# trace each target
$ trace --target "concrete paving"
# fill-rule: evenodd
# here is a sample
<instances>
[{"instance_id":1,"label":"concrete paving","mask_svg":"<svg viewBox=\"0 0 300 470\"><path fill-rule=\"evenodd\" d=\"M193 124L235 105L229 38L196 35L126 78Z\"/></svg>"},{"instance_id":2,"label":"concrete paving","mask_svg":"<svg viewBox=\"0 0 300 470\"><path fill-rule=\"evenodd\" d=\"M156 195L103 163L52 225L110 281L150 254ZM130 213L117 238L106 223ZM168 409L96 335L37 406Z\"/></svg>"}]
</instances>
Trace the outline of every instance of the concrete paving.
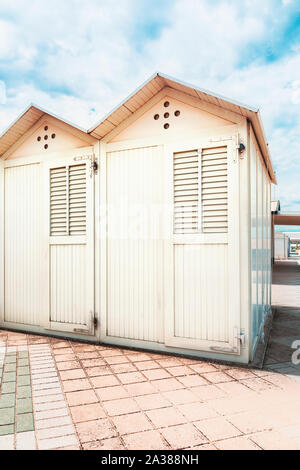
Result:
<instances>
[{"instance_id":1,"label":"concrete paving","mask_svg":"<svg viewBox=\"0 0 300 470\"><path fill-rule=\"evenodd\" d=\"M274 274L273 299L277 309L266 355L264 369L245 368L186 358L101 345L93 345L46 337L0 330L0 449L69 449L103 450L168 449L222 450L300 449L300 385L297 365L291 362L293 352L292 343L300 337L300 268L297 260L276 263Z\"/></svg>"}]
</instances>

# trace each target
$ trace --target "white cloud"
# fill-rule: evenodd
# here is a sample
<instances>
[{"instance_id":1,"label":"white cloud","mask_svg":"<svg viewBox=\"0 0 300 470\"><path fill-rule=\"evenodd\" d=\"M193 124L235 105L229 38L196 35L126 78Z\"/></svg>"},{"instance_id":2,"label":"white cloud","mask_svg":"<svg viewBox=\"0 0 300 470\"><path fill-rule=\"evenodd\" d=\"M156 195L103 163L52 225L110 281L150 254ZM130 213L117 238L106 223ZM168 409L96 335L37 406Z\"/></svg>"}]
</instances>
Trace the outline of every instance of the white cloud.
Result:
<instances>
[{"instance_id":1,"label":"white cloud","mask_svg":"<svg viewBox=\"0 0 300 470\"><path fill-rule=\"evenodd\" d=\"M270 63L265 63L263 53L269 42L271 33L276 35L281 22L293 7L293 2L274 0L218 0L178 0L162 2L154 0L120 0L116 3L109 0L67 0L50 0L44 5L38 0L12 0L0 8L0 64L6 76L0 78L6 84L7 98L5 106L0 102L0 128L4 128L32 101L84 127L89 127L101 116L107 112L154 72L158 70L255 106L260 106L270 145L271 151L278 170L278 179L284 181L286 173L290 171L292 180L298 173L298 149L300 145L300 75L300 59L299 42L293 45L294 54ZM157 36L145 35L142 25L153 17L164 22ZM249 52L256 41L256 47L261 47L261 55L256 62L250 62ZM292 193L280 188L287 204L292 200Z\"/></svg>"}]
</instances>

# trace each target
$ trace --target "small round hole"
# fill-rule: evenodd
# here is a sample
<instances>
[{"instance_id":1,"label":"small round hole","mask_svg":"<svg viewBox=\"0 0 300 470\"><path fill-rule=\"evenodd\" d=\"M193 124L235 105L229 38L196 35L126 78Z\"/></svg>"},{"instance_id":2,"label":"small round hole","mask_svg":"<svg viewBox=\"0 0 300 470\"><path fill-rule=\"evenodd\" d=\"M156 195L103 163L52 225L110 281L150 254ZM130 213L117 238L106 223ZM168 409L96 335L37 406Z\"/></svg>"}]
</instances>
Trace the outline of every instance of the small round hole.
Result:
<instances>
[{"instance_id":1,"label":"small round hole","mask_svg":"<svg viewBox=\"0 0 300 470\"><path fill-rule=\"evenodd\" d=\"M174 114L177 118L180 114L180 111L178 110L177 109L174 113Z\"/></svg>"},{"instance_id":2,"label":"small round hole","mask_svg":"<svg viewBox=\"0 0 300 470\"><path fill-rule=\"evenodd\" d=\"M169 113L167 112L165 113L164 114L164 118L169 118Z\"/></svg>"},{"instance_id":3,"label":"small round hole","mask_svg":"<svg viewBox=\"0 0 300 470\"><path fill-rule=\"evenodd\" d=\"M45 135L44 138L44 140L48 140L48 135Z\"/></svg>"},{"instance_id":4,"label":"small round hole","mask_svg":"<svg viewBox=\"0 0 300 470\"><path fill-rule=\"evenodd\" d=\"M164 125L164 129L168 129L169 128L169 124L167 123L165 124Z\"/></svg>"},{"instance_id":5,"label":"small round hole","mask_svg":"<svg viewBox=\"0 0 300 470\"><path fill-rule=\"evenodd\" d=\"M159 118L159 114L155 114L154 116L154 120L158 120Z\"/></svg>"},{"instance_id":6,"label":"small round hole","mask_svg":"<svg viewBox=\"0 0 300 470\"><path fill-rule=\"evenodd\" d=\"M46 132L48 130L48 126L45 126L44 129Z\"/></svg>"},{"instance_id":7,"label":"small round hole","mask_svg":"<svg viewBox=\"0 0 300 470\"><path fill-rule=\"evenodd\" d=\"M38 142L42 141L41 140L41 136L38 136L37 139Z\"/></svg>"},{"instance_id":8,"label":"small round hole","mask_svg":"<svg viewBox=\"0 0 300 470\"><path fill-rule=\"evenodd\" d=\"M56 135L54 132L51 136L52 140L53 139L57 136Z\"/></svg>"},{"instance_id":9,"label":"small round hole","mask_svg":"<svg viewBox=\"0 0 300 470\"><path fill-rule=\"evenodd\" d=\"M44 149L47 149L48 148L48 144L45 144L44 147Z\"/></svg>"},{"instance_id":10,"label":"small round hole","mask_svg":"<svg viewBox=\"0 0 300 470\"><path fill-rule=\"evenodd\" d=\"M167 101L165 102L164 103L164 107L168 107L170 103Z\"/></svg>"}]
</instances>

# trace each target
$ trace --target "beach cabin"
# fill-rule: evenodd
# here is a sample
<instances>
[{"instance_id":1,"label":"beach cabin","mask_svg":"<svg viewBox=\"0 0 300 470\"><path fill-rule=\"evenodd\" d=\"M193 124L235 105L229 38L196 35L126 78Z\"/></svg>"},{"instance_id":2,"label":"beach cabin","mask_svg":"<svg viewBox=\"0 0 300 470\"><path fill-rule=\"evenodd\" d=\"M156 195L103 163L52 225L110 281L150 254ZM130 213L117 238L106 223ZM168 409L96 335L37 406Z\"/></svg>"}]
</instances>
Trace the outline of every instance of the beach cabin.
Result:
<instances>
[{"instance_id":1,"label":"beach cabin","mask_svg":"<svg viewBox=\"0 0 300 470\"><path fill-rule=\"evenodd\" d=\"M0 327L130 347L245 363L251 361L261 336L271 303L271 184L276 182L267 144L258 110L157 72L118 106L88 131L81 129L34 105L30 106L0 137Z\"/></svg>"},{"instance_id":2,"label":"beach cabin","mask_svg":"<svg viewBox=\"0 0 300 470\"><path fill-rule=\"evenodd\" d=\"M274 238L275 246L275 260L286 259L289 257L290 247L290 238L287 234L280 232L275 232L275 240Z\"/></svg>"}]
</instances>

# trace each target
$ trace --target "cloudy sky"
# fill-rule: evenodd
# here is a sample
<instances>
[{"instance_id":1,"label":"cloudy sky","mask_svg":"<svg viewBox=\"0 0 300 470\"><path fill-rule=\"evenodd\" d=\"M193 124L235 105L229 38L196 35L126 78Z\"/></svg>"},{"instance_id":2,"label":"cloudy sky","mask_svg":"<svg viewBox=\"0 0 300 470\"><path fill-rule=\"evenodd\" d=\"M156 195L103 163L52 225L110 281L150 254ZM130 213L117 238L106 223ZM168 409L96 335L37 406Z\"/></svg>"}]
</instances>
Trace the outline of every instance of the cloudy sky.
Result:
<instances>
[{"instance_id":1,"label":"cloudy sky","mask_svg":"<svg viewBox=\"0 0 300 470\"><path fill-rule=\"evenodd\" d=\"M260 108L279 184L275 192L285 210L300 210L300 0L55 0L30 0L0 0L0 133L31 101L85 128L89 127L157 70L175 77Z\"/></svg>"}]
</instances>

